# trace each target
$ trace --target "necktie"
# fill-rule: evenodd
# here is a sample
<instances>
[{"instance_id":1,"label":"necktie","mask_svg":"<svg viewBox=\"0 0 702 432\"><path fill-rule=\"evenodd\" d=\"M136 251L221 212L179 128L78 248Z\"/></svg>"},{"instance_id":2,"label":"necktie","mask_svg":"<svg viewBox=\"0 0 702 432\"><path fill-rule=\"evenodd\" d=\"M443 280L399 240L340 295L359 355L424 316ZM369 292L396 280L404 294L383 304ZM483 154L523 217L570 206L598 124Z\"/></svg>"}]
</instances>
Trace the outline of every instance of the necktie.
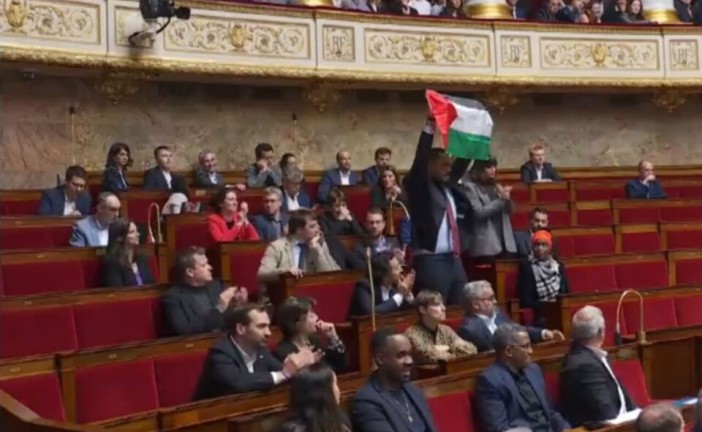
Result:
<instances>
[{"instance_id":1,"label":"necktie","mask_svg":"<svg viewBox=\"0 0 702 432\"><path fill-rule=\"evenodd\" d=\"M460 254L460 240L457 222L450 200L447 197L446 213L449 226L450 233L451 249L454 255L459 256ZM447 195L451 193L451 191L447 189Z\"/></svg>"},{"instance_id":2,"label":"necktie","mask_svg":"<svg viewBox=\"0 0 702 432\"><path fill-rule=\"evenodd\" d=\"M297 265L298 269L304 270L305 269L305 265L307 253L307 245L301 243L297 246L300 248L300 252L298 261Z\"/></svg>"}]
</instances>

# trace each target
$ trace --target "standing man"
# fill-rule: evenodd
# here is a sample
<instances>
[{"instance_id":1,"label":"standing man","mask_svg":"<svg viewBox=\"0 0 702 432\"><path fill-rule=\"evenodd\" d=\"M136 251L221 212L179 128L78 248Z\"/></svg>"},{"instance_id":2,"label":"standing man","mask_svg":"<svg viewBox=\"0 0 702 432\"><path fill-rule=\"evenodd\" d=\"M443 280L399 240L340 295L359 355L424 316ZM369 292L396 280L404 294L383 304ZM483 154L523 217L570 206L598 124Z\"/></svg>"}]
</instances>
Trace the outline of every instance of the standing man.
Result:
<instances>
[{"instance_id":1,"label":"standing man","mask_svg":"<svg viewBox=\"0 0 702 432\"><path fill-rule=\"evenodd\" d=\"M629 181L626 185L626 197L629 199L663 199L667 198L667 194L665 193L661 184L655 177L654 168L653 164L648 161L641 161L638 165L639 176L637 179Z\"/></svg>"}]
</instances>

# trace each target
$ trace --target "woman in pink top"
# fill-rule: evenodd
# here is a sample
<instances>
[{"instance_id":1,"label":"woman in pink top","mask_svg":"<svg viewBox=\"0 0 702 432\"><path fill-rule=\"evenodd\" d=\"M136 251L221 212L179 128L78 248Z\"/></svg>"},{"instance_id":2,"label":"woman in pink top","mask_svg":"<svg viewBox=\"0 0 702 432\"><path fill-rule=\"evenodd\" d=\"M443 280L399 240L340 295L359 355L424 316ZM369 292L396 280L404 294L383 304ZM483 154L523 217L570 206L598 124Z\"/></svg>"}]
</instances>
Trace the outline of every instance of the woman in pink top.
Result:
<instances>
[{"instance_id":1,"label":"woman in pink top","mask_svg":"<svg viewBox=\"0 0 702 432\"><path fill-rule=\"evenodd\" d=\"M250 224L247 217L248 209L248 205L243 201L239 207L236 190L232 188L221 188L214 197L212 204L216 212L207 216L208 230L212 239L217 242L229 242L243 240L259 240L259 236L252 224Z\"/></svg>"}]
</instances>

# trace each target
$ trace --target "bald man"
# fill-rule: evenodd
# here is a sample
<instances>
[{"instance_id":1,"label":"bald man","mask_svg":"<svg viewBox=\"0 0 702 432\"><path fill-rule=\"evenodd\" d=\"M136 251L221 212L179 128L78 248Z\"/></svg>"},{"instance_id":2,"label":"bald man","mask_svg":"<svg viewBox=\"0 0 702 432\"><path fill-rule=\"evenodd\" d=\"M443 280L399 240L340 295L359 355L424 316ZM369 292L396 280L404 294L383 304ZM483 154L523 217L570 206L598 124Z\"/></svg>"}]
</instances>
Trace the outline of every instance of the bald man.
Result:
<instances>
[{"instance_id":1,"label":"bald man","mask_svg":"<svg viewBox=\"0 0 702 432\"><path fill-rule=\"evenodd\" d=\"M119 198L113 192L103 192L98 195L96 213L78 221L73 225L72 232L69 240L69 244L74 247L105 247L108 243L108 228L111 222L118 217L121 205Z\"/></svg>"},{"instance_id":2,"label":"bald man","mask_svg":"<svg viewBox=\"0 0 702 432\"><path fill-rule=\"evenodd\" d=\"M654 167L652 163L648 161L642 160L638 165L639 177L636 179L631 181L626 184L626 197L629 199L663 199L667 198L667 194L665 193L661 184L656 178L654 172Z\"/></svg>"},{"instance_id":3,"label":"bald man","mask_svg":"<svg viewBox=\"0 0 702 432\"><path fill-rule=\"evenodd\" d=\"M336 155L337 168L326 171L322 177L318 191L318 202L324 204L328 203L329 192L335 187L355 185L361 181L358 174L352 171L351 158L349 152L341 150Z\"/></svg>"},{"instance_id":4,"label":"bald man","mask_svg":"<svg viewBox=\"0 0 702 432\"><path fill-rule=\"evenodd\" d=\"M636 420L636 432L684 432L684 421L679 411L670 404L663 403L659 403L644 408Z\"/></svg>"}]
</instances>

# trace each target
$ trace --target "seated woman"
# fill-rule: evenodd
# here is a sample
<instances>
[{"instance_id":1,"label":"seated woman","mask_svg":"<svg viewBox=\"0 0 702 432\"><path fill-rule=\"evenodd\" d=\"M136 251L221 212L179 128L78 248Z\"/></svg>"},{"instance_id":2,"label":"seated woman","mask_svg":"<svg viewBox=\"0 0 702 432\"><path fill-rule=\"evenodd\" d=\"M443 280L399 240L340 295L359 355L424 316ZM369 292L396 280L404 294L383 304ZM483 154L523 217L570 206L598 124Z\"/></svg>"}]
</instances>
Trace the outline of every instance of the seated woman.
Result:
<instances>
[{"instance_id":1,"label":"seated woman","mask_svg":"<svg viewBox=\"0 0 702 432\"><path fill-rule=\"evenodd\" d=\"M315 303L314 299L301 297L290 297L284 301L278 310L278 324L284 337L278 344L273 354L278 359L283 362L288 355L296 353L303 348L310 348L314 351L323 350L324 354L323 361L333 368L336 373L342 373L347 367L347 358L345 346L337 334L334 324L321 321L314 310ZM326 347L322 343L319 333L323 333L327 341Z\"/></svg>"},{"instance_id":2,"label":"seated woman","mask_svg":"<svg viewBox=\"0 0 702 432\"><path fill-rule=\"evenodd\" d=\"M147 257L138 251L139 241L139 233L135 224L129 220L117 219L108 226L108 242L102 268L102 287L125 287L140 286L155 283Z\"/></svg>"},{"instance_id":3,"label":"seated woman","mask_svg":"<svg viewBox=\"0 0 702 432\"><path fill-rule=\"evenodd\" d=\"M212 203L215 213L207 215L208 231L212 239L216 242L229 242L243 240L259 240L259 236L253 225L249 222L247 217L248 211L248 206L244 201L239 206L236 190L233 188L224 188L218 190L217 194L213 198Z\"/></svg>"},{"instance_id":4,"label":"seated woman","mask_svg":"<svg viewBox=\"0 0 702 432\"><path fill-rule=\"evenodd\" d=\"M378 183L371 189L371 207L376 207L385 210L390 207L393 203L400 203L406 206L406 195L400 186L398 174L393 166L387 166L380 174ZM411 224L409 218L406 216L402 218L398 231L398 236L401 246L409 245L411 241Z\"/></svg>"},{"instance_id":5,"label":"seated woman","mask_svg":"<svg viewBox=\"0 0 702 432\"><path fill-rule=\"evenodd\" d=\"M391 253L383 253L372 256L371 261L373 289L371 291L371 281L366 278L357 282L353 292L348 316L366 316L371 314L374 308L376 314L383 314L395 312L412 307L414 300L413 291L415 279L414 271L404 275L402 266L397 257Z\"/></svg>"},{"instance_id":6,"label":"seated woman","mask_svg":"<svg viewBox=\"0 0 702 432\"><path fill-rule=\"evenodd\" d=\"M345 236L353 236L362 237L364 233L363 229L348 209L345 196L342 190L336 188L331 190L328 197L330 208L323 213L319 219L319 223L322 230L326 235Z\"/></svg>"},{"instance_id":7,"label":"seated woman","mask_svg":"<svg viewBox=\"0 0 702 432\"><path fill-rule=\"evenodd\" d=\"M520 308L533 310L534 317L533 326L544 327L545 323L542 307L543 302L554 302L558 296L569 292L569 285L563 264L554 258L552 251L553 241L551 233L546 230L538 230L532 236L532 253L520 263L518 271L517 290L520 301Z\"/></svg>"},{"instance_id":8,"label":"seated woman","mask_svg":"<svg viewBox=\"0 0 702 432\"><path fill-rule=\"evenodd\" d=\"M131 157L129 145L118 142L112 144L108 152L105 168L103 172L101 184L101 192L111 192L117 194L129 189L129 185L127 179L127 170L132 165L133 161Z\"/></svg>"}]
</instances>

